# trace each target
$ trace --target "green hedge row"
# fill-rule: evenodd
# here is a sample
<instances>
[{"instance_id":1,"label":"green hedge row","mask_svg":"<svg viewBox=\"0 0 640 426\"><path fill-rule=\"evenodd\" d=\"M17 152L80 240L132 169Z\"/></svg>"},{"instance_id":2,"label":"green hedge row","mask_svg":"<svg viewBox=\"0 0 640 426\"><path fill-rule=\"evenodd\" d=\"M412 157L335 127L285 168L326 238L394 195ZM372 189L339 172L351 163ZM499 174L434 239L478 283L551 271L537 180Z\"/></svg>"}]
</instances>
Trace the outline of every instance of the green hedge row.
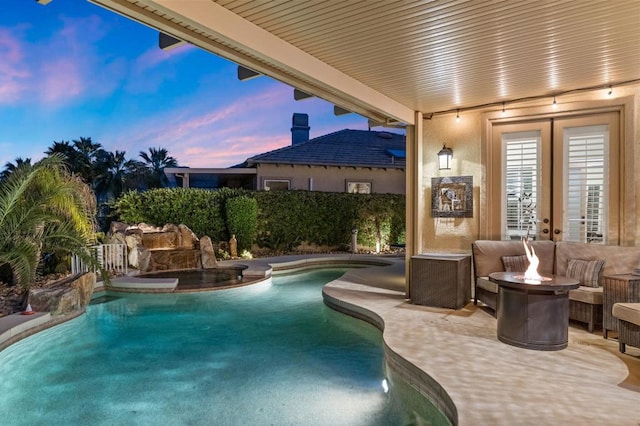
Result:
<instances>
[{"instance_id":1,"label":"green hedge row","mask_svg":"<svg viewBox=\"0 0 640 426\"><path fill-rule=\"evenodd\" d=\"M405 214L405 196L395 194L359 194L300 191L252 191L224 189L214 191L197 189L167 188L125 194L114 203L116 219L128 223L146 223L160 227L166 223L185 224L199 236L208 235L215 241L227 241L232 233L237 235L239 249L250 248L247 238L256 237L252 242L260 247L289 252L303 243L340 248L350 245L352 229L358 229L358 244L374 248L378 241L382 248L391 244L404 244Z\"/></svg>"}]
</instances>

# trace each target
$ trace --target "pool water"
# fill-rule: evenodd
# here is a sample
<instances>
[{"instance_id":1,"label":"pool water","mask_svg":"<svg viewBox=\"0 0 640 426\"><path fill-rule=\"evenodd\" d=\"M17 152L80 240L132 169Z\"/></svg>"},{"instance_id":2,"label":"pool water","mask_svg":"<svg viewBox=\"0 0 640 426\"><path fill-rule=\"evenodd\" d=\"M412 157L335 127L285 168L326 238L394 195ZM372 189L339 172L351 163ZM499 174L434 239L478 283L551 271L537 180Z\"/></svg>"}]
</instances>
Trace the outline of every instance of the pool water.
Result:
<instances>
[{"instance_id":1,"label":"pool water","mask_svg":"<svg viewBox=\"0 0 640 426\"><path fill-rule=\"evenodd\" d=\"M154 294L125 294L118 298L103 298L104 303L89 306L85 315L25 339L0 352L0 417L2 424L137 425L378 425L447 424L446 420L416 392L384 392L381 385L385 375L380 332L370 325L334 311L322 304L321 286L342 275L346 269L324 269L272 278L273 282L208 293Z\"/></svg>"}]
</instances>

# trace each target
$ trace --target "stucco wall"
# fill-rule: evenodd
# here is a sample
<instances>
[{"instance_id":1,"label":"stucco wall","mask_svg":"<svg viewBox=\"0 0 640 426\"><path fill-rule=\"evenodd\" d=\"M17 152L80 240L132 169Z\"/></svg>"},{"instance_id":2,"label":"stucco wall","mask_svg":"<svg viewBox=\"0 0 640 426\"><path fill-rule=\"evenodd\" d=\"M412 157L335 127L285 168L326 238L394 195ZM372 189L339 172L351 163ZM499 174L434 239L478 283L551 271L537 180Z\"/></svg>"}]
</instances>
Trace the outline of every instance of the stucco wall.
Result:
<instances>
[{"instance_id":1,"label":"stucco wall","mask_svg":"<svg viewBox=\"0 0 640 426\"><path fill-rule=\"evenodd\" d=\"M460 120L456 123L456 113L437 115L424 120L422 168L423 177L417 196L423 198L425 208L418 214L423 225L422 240L422 252L440 251L453 252L470 252L470 244L480 237L482 221L487 221L486 163L482 153L488 118L501 115L501 105L492 108L464 111L460 111ZM636 208L640 205L640 173L637 164L640 164L640 85L615 87L610 98L604 89L558 96L558 107L553 109L549 98L506 106L508 115L521 116L547 114L564 114L596 108L623 105L624 109L621 132L622 144L621 166L622 198L623 223L621 233L621 245L640 245L640 225ZM473 218L433 218L431 212L431 177L473 176ZM452 170L438 170L437 153L444 144L454 150Z\"/></svg>"},{"instance_id":2,"label":"stucco wall","mask_svg":"<svg viewBox=\"0 0 640 426\"><path fill-rule=\"evenodd\" d=\"M314 180L311 188L315 191L338 192L346 192L346 181L371 182L373 193L390 193L405 194L405 176L404 169L384 169L353 167L336 167L300 166L260 164L257 168L258 189L264 189L264 179L281 179L290 180L291 184L290 190L309 190L310 179Z\"/></svg>"}]
</instances>

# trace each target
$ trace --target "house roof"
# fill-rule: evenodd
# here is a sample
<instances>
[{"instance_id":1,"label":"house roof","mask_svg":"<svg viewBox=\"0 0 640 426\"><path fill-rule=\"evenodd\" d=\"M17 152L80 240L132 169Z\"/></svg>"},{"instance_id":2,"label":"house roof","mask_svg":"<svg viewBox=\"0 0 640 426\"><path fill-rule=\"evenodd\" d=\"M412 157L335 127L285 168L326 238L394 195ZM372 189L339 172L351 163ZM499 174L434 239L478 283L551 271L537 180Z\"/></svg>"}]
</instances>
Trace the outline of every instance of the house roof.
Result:
<instances>
[{"instance_id":1,"label":"house roof","mask_svg":"<svg viewBox=\"0 0 640 426\"><path fill-rule=\"evenodd\" d=\"M509 107L518 100L541 96L548 97L585 88L613 86L640 79L640 1L629 0L609 1L539 1L521 0L499 1L330 1L320 2L277 0L262 2L231 0L91 0L97 3L263 74L271 76L305 92L377 121L393 119L415 125L416 111L428 114L466 109L488 104Z\"/></svg>"},{"instance_id":2,"label":"house roof","mask_svg":"<svg viewBox=\"0 0 640 426\"><path fill-rule=\"evenodd\" d=\"M245 162L249 167L257 164L274 164L367 167L404 169L406 161L405 154L405 136L400 134L385 132L346 129L315 138L303 143L288 146L251 157Z\"/></svg>"}]
</instances>

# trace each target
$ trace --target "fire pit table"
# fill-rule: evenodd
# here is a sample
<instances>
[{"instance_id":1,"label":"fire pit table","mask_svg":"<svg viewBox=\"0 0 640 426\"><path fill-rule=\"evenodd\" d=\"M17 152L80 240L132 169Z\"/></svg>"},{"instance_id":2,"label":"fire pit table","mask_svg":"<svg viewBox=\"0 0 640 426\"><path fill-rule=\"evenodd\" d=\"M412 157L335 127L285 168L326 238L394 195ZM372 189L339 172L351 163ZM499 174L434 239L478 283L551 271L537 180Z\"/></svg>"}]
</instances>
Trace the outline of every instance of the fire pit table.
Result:
<instances>
[{"instance_id":1,"label":"fire pit table","mask_svg":"<svg viewBox=\"0 0 640 426\"><path fill-rule=\"evenodd\" d=\"M569 303L568 291L579 287L579 281L570 278L557 276L549 277L544 281L526 280L522 277L523 273L511 272L497 272L489 275L489 279L499 286L497 306L497 336L500 341L511 345L528 349L551 351L565 349L568 344Z\"/></svg>"}]
</instances>

